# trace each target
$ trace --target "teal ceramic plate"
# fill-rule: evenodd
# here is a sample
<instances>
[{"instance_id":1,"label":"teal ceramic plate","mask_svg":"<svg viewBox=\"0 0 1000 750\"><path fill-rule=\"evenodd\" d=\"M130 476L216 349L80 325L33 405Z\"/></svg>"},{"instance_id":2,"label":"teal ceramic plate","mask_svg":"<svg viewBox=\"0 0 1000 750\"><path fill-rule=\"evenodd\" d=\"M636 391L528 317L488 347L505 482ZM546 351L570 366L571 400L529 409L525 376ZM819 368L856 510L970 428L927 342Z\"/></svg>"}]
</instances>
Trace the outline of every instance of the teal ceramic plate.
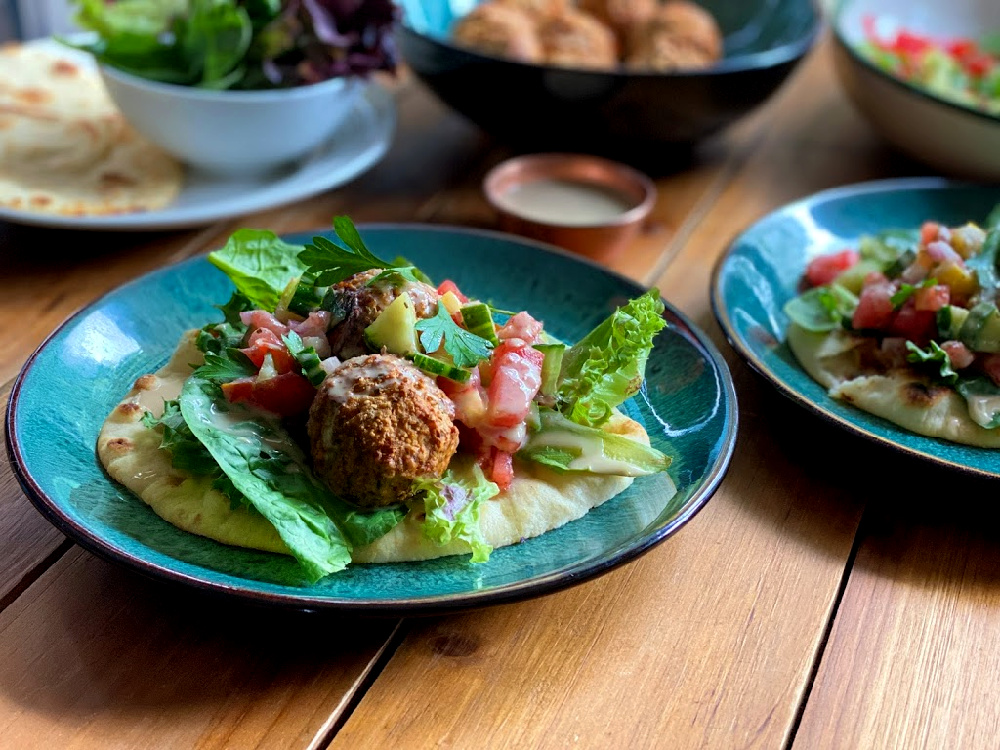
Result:
<instances>
[{"instance_id":1,"label":"teal ceramic plate","mask_svg":"<svg viewBox=\"0 0 1000 750\"><path fill-rule=\"evenodd\" d=\"M905 179L870 183L825 191L774 211L737 237L716 267L712 288L712 303L717 319L736 351L785 395L823 417L862 436L935 463L982 475L1000 478L1000 452L919 436L831 397L799 365L784 340L788 321L781 308L795 294L805 268L812 257L847 247L856 247L860 236L892 228L915 228L930 219L951 225L974 221L981 223L1000 199L1000 186L980 186L952 183L937 179Z\"/></svg>"},{"instance_id":2,"label":"teal ceramic plate","mask_svg":"<svg viewBox=\"0 0 1000 750\"><path fill-rule=\"evenodd\" d=\"M228 547L181 531L158 518L142 502L106 478L95 456L96 436L105 417L138 376L161 367L184 330L219 318L213 306L229 299L230 281L201 257L150 274L116 290L70 318L31 356L14 386L7 415L8 451L20 481L37 508L66 534L90 550L154 576L262 602L304 608L325 608L387 613L457 609L522 599L582 582L638 556L675 532L703 506L721 481L733 450L737 423L735 395L726 364L707 338L668 306L669 326L659 335L648 363L646 387L625 405L628 413L644 424L655 446L674 457L669 476L640 477L627 491L578 520L535 539L495 551L488 563L476 565L459 556L418 563L352 566L309 587L288 585L298 574L293 558ZM360 228L369 246L382 257L406 256L437 280L448 278L505 309L529 309L555 336L576 341L620 303L644 291L634 283L561 252L496 233L387 224ZM670 495L671 480L679 491Z\"/></svg>"}]
</instances>

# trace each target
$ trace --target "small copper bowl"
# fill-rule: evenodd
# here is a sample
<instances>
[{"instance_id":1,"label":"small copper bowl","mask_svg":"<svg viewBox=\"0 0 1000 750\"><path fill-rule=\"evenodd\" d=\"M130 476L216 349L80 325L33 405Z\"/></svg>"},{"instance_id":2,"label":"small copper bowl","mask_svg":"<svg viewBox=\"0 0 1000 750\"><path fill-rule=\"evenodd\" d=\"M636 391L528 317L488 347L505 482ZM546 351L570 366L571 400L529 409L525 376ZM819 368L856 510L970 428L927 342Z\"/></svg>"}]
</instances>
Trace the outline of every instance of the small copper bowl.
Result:
<instances>
[{"instance_id":1,"label":"small copper bowl","mask_svg":"<svg viewBox=\"0 0 1000 750\"><path fill-rule=\"evenodd\" d=\"M589 155L545 153L516 157L496 165L484 178L483 188L486 198L496 211L503 230L551 243L600 261L611 261L633 240L655 203L656 189L649 177L626 165Z\"/></svg>"}]
</instances>

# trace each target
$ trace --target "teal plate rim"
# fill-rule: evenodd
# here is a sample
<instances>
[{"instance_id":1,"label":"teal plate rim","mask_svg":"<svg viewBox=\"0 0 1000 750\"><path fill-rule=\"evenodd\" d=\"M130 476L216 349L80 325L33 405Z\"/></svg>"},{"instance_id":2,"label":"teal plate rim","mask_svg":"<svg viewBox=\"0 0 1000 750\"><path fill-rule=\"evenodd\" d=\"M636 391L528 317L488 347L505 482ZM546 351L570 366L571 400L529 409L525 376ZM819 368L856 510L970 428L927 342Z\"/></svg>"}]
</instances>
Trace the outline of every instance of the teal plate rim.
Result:
<instances>
[{"instance_id":1,"label":"teal plate rim","mask_svg":"<svg viewBox=\"0 0 1000 750\"><path fill-rule=\"evenodd\" d=\"M585 563L482 591L473 589L418 598L390 599L343 599L309 595L306 587L299 593L277 593L253 588L254 580L246 579L248 586L230 584L191 574L145 559L103 538L72 518L28 470L17 420L24 382L36 361L62 332L110 298L158 275L164 275L184 266L206 262L201 255L155 269L111 290L73 313L49 334L25 362L12 387L5 415L7 455L20 485L36 509L59 530L89 552L154 579L187 586L203 592L253 603L302 610L327 610L382 616L409 614L438 614L518 601L558 591L592 579L639 557L681 529L711 499L727 472L735 447L738 428L738 409L734 385L726 361L708 337L665 299L665 315L717 376L725 431L718 439L715 460L705 469L700 485L690 492L679 512L669 520L628 541L610 554ZM394 230L462 234L518 244L583 265L618 282L638 295L646 290L631 279L580 256L546 244L490 230L404 223L361 223L358 230ZM287 240L298 243L328 229L282 235ZM94 447L94 461L106 483L114 485L101 468Z\"/></svg>"},{"instance_id":2,"label":"teal plate rim","mask_svg":"<svg viewBox=\"0 0 1000 750\"><path fill-rule=\"evenodd\" d=\"M917 434L849 405L844 405L845 410L856 412L857 416L877 422L886 434L882 435L863 426L850 417L842 416L824 402L817 401L778 375L753 349L737 331L731 319L722 287L722 275L741 242L749 233L781 215L795 212L810 206L844 198L905 190L998 189L1000 185L952 180L939 177L914 177L870 181L821 190L772 210L735 234L713 267L711 279L710 300L715 318L731 346L742 359L782 395L823 419L869 441L900 453L970 475L995 479L1000 477L1000 468L990 469L967 462L951 460L931 452L933 447L949 447L987 452L992 449L978 448ZM900 443L898 438L910 439L922 447L916 447ZM806 377L805 372L797 362L793 365ZM837 404L831 397L826 396L826 402Z\"/></svg>"}]
</instances>

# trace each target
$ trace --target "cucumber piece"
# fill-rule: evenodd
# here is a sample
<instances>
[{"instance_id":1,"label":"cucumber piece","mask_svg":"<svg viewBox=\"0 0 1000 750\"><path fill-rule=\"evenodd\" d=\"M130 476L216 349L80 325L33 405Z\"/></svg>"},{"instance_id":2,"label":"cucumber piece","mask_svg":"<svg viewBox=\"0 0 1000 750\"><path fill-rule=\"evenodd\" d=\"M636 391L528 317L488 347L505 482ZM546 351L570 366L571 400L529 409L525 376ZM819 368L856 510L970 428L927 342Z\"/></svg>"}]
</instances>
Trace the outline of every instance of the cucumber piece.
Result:
<instances>
[{"instance_id":1,"label":"cucumber piece","mask_svg":"<svg viewBox=\"0 0 1000 750\"><path fill-rule=\"evenodd\" d=\"M969 315L969 310L964 308L952 305L945 305L937 312L937 322L939 337L943 340L959 340L961 329L965 321Z\"/></svg>"},{"instance_id":2,"label":"cucumber piece","mask_svg":"<svg viewBox=\"0 0 1000 750\"><path fill-rule=\"evenodd\" d=\"M326 379L327 373L322 367L320 358L312 346L306 347L298 334L292 331L281 338L300 367L304 376L309 380L311 384L318 387Z\"/></svg>"},{"instance_id":3,"label":"cucumber piece","mask_svg":"<svg viewBox=\"0 0 1000 750\"><path fill-rule=\"evenodd\" d=\"M413 352L407 356L420 369L429 374L436 376L442 376L459 383L467 383L470 379L471 375L471 371L456 366L430 356L417 352Z\"/></svg>"},{"instance_id":4,"label":"cucumber piece","mask_svg":"<svg viewBox=\"0 0 1000 750\"><path fill-rule=\"evenodd\" d=\"M559 378L564 353L566 349L566 344L537 344L532 347L544 354L541 377L542 383L539 393L546 396L554 396L558 388Z\"/></svg>"},{"instance_id":5,"label":"cucumber piece","mask_svg":"<svg viewBox=\"0 0 1000 750\"><path fill-rule=\"evenodd\" d=\"M462 320L467 330L489 341L495 346L499 345L491 312L487 304L480 302L467 305L461 308Z\"/></svg>"},{"instance_id":6,"label":"cucumber piece","mask_svg":"<svg viewBox=\"0 0 1000 750\"><path fill-rule=\"evenodd\" d=\"M286 308L291 312L306 317L312 312L320 308L326 291L326 287L315 287L315 276L308 274L304 274L296 280L295 287Z\"/></svg>"},{"instance_id":7,"label":"cucumber piece","mask_svg":"<svg viewBox=\"0 0 1000 750\"><path fill-rule=\"evenodd\" d=\"M417 319L413 303L408 294L401 294L394 299L364 331L364 339L369 348L377 352L383 349L396 355L406 355L418 351L416 327Z\"/></svg>"},{"instance_id":8,"label":"cucumber piece","mask_svg":"<svg viewBox=\"0 0 1000 750\"><path fill-rule=\"evenodd\" d=\"M863 259L858 261L855 265L842 272L834 279L833 283L837 284L847 289L856 295L860 295L864 284L864 279L870 272L880 272L882 269L880 264L873 260Z\"/></svg>"},{"instance_id":9,"label":"cucumber piece","mask_svg":"<svg viewBox=\"0 0 1000 750\"><path fill-rule=\"evenodd\" d=\"M1000 312L993 303L984 302L978 304L970 310L960 329L958 338L972 350L977 352L992 353L1000 352Z\"/></svg>"}]
</instances>

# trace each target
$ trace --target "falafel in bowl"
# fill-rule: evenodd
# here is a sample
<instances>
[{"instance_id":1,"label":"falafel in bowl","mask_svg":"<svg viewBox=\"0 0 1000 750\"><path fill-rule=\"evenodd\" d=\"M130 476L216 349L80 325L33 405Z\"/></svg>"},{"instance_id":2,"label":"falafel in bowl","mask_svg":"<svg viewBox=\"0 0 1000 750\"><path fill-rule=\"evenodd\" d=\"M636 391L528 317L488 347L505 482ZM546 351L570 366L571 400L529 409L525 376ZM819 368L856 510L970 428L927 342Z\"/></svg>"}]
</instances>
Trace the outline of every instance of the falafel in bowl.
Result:
<instances>
[{"instance_id":1,"label":"falafel in bowl","mask_svg":"<svg viewBox=\"0 0 1000 750\"><path fill-rule=\"evenodd\" d=\"M655 0L598 0L537 2L533 0L485 0L469 4L445 0L402 0L403 17L396 30L402 59L442 101L495 137L535 150L574 150L618 156L652 156L651 149L688 147L728 126L765 101L777 89L814 44L822 19L812 0L755 0L739 3L712 0L659 2Z\"/></svg>"}]
</instances>

